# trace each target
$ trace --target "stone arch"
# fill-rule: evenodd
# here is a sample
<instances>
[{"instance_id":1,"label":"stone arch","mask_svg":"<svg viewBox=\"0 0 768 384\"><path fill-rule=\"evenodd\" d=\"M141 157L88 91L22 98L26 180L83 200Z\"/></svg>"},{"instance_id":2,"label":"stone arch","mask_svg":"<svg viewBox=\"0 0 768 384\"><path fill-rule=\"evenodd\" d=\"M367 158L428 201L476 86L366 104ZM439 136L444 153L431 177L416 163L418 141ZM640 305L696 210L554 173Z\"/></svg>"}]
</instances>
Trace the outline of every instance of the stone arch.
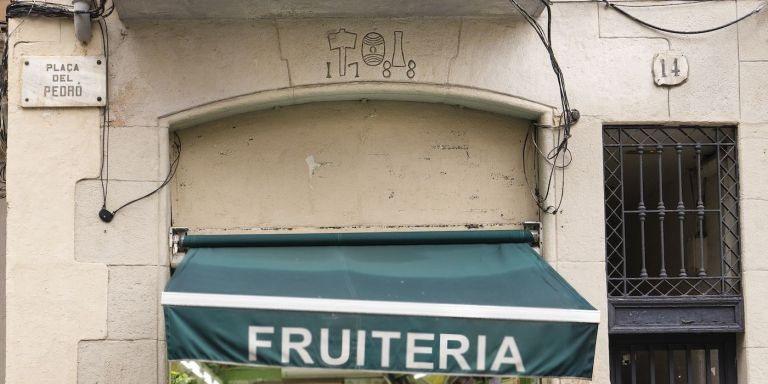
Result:
<instances>
[{"instance_id":1,"label":"stone arch","mask_svg":"<svg viewBox=\"0 0 768 384\"><path fill-rule=\"evenodd\" d=\"M422 83L388 82L354 82L304 86L268 90L216 101L159 117L160 126L173 130L179 129L243 113L283 106L328 101L344 101L365 99L376 100L424 102L457 105L484 111L537 121L543 124L551 123L554 108L531 100L488 90L461 86Z\"/></svg>"},{"instance_id":2,"label":"stone arch","mask_svg":"<svg viewBox=\"0 0 768 384\"><path fill-rule=\"evenodd\" d=\"M332 101L352 101L365 99L374 101L392 101L456 105L481 111L504 115L519 119L537 122L541 124L551 124L554 112L553 107L522 98L488 90L469 87L419 83L398 83L358 82L350 83L315 85L267 90L220 100L183 110L160 117L159 124L167 142L170 132L214 122L243 114L281 107ZM163 168L167 169L169 157L165 146L160 147L165 149L165 153L161 153L161 160L164 164ZM170 193L165 192L164 203L170 208ZM166 222L170 223L170 209L166 209Z\"/></svg>"}]
</instances>

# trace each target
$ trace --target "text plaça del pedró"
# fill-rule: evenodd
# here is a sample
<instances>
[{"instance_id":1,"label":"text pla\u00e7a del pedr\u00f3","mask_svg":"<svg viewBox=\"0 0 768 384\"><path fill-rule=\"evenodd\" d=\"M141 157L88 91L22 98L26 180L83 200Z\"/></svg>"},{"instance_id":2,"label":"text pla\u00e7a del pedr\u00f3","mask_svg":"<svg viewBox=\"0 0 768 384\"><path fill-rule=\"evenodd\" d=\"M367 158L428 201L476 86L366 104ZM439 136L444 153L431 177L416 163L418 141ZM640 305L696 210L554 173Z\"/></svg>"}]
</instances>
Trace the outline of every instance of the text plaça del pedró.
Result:
<instances>
[{"instance_id":1,"label":"text pla\u00e7a del pedr\u00f3","mask_svg":"<svg viewBox=\"0 0 768 384\"><path fill-rule=\"evenodd\" d=\"M492 361L486 361L486 335L478 335L473 346L467 336L458 334L405 333L406 347L406 369L421 370L435 370L434 354L437 353L438 369L447 369L450 358L463 370L498 372L504 363L514 365L517 372L525 372L524 364L514 337L504 336ZM291 327L281 327L280 346L281 363L286 364L290 362L291 353L296 353L306 366L317 365L306 349L313 343L312 333L307 328ZM326 366L341 366L349 362L352 330L342 329L339 356L331 356L329 349L329 328L321 328L320 337L320 358ZM267 326L250 326L248 330L248 349L250 361L259 362L260 349L272 349L275 327ZM381 340L377 343L380 348L380 361L376 362L382 368L390 368L390 348L392 340L402 339L404 335L400 332L374 330L369 333L371 338ZM366 330L357 330L355 344L355 364L361 367L366 366ZM472 368L465 355L472 346L478 351ZM436 353L430 344L434 342L437 337L439 349Z\"/></svg>"},{"instance_id":2,"label":"text pla\u00e7a del pedr\u00f3","mask_svg":"<svg viewBox=\"0 0 768 384\"><path fill-rule=\"evenodd\" d=\"M51 79L54 85L48 85L44 86L44 97L63 97L82 96L82 86L78 84L71 84L75 82L72 77L74 72L80 72L78 64L74 64L70 63L66 64L56 64L48 63L46 66L46 72L51 73Z\"/></svg>"}]
</instances>

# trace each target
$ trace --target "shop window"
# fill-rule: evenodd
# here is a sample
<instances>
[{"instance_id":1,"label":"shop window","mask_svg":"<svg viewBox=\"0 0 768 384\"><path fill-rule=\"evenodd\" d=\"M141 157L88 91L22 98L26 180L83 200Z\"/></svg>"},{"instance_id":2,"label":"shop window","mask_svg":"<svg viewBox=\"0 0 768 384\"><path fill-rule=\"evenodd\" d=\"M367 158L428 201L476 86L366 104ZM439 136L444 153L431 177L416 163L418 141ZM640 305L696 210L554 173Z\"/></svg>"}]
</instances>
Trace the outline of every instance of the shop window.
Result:
<instances>
[{"instance_id":1,"label":"shop window","mask_svg":"<svg viewBox=\"0 0 768 384\"><path fill-rule=\"evenodd\" d=\"M609 298L713 296L741 296L738 200L738 172L735 127L659 127L611 126L604 128L604 160L607 288Z\"/></svg>"},{"instance_id":2,"label":"shop window","mask_svg":"<svg viewBox=\"0 0 768 384\"><path fill-rule=\"evenodd\" d=\"M205 384L355 384L541 384L542 380L538 378L510 377L489 377L455 376L436 374L408 374L346 370L286 368L274 367L262 367L226 364L187 360L189 361L175 361L170 364L169 384L188 384L192 383Z\"/></svg>"},{"instance_id":3,"label":"shop window","mask_svg":"<svg viewBox=\"0 0 768 384\"><path fill-rule=\"evenodd\" d=\"M691 383L702 384L729 384L736 383L736 376L734 338L730 335L649 335L611 336L611 383L616 384L687 384Z\"/></svg>"}]
</instances>

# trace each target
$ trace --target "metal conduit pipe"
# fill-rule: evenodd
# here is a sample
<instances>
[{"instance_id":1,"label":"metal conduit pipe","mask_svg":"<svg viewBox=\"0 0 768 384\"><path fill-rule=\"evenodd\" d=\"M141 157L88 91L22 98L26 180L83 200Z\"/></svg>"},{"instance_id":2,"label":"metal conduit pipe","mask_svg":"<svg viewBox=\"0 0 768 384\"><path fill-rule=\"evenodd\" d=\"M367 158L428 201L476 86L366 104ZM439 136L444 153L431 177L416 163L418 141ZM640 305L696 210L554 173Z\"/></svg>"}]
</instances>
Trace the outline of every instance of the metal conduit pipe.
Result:
<instances>
[{"instance_id":1,"label":"metal conduit pipe","mask_svg":"<svg viewBox=\"0 0 768 384\"><path fill-rule=\"evenodd\" d=\"M78 40L83 43L87 43L91 41L92 35L90 7L88 0L73 0L74 14L74 25L75 35Z\"/></svg>"}]
</instances>

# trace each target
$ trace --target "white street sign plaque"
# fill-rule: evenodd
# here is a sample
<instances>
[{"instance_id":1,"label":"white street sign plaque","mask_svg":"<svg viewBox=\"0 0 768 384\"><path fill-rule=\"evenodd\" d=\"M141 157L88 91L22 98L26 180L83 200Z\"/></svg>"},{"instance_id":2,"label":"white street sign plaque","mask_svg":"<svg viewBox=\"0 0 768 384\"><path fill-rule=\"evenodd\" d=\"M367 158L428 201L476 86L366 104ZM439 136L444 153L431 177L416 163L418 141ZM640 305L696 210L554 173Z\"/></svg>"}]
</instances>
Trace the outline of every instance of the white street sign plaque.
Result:
<instances>
[{"instance_id":1,"label":"white street sign plaque","mask_svg":"<svg viewBox=\"0 0 768 384\"><path fill-rule=\"evenodd\" d=\"M100 56L28 56L23 58L21 103L22 107L83 107L104 106L106 101L106 60Z\"/></svg>"}]
</instances>

